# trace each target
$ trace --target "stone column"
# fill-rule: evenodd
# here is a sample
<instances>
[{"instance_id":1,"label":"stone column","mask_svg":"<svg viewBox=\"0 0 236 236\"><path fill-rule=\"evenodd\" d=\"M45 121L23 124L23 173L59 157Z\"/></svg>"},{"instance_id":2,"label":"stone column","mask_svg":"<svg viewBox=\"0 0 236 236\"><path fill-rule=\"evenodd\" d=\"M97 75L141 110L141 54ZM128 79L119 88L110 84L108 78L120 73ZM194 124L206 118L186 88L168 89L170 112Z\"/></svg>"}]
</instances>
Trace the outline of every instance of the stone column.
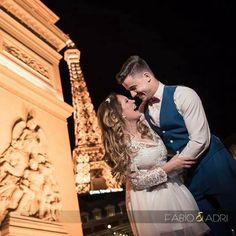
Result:
<instances>
[{"instance_id":1,"label":"stone column","mask_svg":"<svg viewBox=\"0 0 236 236\"><path fill-rule=\"evenodd\" d=\"M0 4L1 8L0 15L0 108L1 112L0 121L0 217L1 224L0 229L1 235L36 235L66 235L77 236L82 235L82 231L79 207L75 183L67 123L67 118L73 113L73 108L64 102L58 64L62 57L58 52L64 47L70 38L54 25L59 18L40 1L36 0L3 0Z\"/></svg>"}]
</instances>

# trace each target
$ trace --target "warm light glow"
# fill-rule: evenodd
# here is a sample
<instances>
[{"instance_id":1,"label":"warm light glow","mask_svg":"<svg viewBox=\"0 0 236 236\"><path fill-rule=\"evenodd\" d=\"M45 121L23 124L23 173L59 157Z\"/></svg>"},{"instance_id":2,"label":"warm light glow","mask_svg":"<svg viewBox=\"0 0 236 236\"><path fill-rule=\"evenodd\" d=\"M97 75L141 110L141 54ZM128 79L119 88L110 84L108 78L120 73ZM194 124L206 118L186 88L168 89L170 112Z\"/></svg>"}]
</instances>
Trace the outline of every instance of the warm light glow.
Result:
<instances>
[{"instance_id":1,"label":"warm light glow","mask_svg":"<svg viewBox=\"0 0 236 236\"><path fill-rule=\"evenodd\" d=\"M73 156L75 173L76 187L78 193L84 193L89 192L90 194L101 193L106 190L111 193L116 188L120 189L121 184L116 182L111 173L111 169L103 159L105 152L101 138L101 131L99 127L95 111L83 75L79 62L80 58L80 51L74 47L74 43L69 41L69 46L73 47L66 50L64 58L67 62L69 68L71 85L73 108L74 106L74 124L75 144L75 148L73 151ZM100 176L105 182L107 189L96 190L90 189L94 186L91 177L91 171L97 171L100 170L102 176Z\"/></svg>"},{"instance_id":2,"label":"warm light glow","mask_svg":"<svg viewBox=\"0 0 236 236\"><path fill-rule=\"evenodd\" d=\"M53 94L59 99L63 101L63 99L62 95L55 92L55 89L41 79L39 78L44 76L36 72L30 68L28 68L29 71L10 60L6 57L5 56L0 54L0 64L4 66L15 73L31 83L44 90L49 91ZM33 74L38 74L38 77ZM19 63L21 63L20 61Z\"/></svg>"}]
</instances>

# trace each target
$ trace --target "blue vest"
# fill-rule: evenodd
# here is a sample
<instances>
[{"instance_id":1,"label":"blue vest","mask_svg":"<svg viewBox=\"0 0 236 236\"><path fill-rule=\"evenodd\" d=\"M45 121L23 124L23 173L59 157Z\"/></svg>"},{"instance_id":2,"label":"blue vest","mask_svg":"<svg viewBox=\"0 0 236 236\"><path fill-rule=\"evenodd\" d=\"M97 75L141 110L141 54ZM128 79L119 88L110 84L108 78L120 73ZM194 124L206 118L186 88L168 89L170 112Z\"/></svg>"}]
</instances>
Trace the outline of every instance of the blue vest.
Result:
<instances>
[{"instance_id":1,"label":"blue vest","mask_svg":"<svg viewBox=\"0 0 236 236\"><path fill-rule=\"evenodd\" d=\"M148 109L145 110L145 117L151 127L162 139L164 143L167 148L171 153L175 154L182 151L189 141L189 135L183 118L177 110L176 106L174 102L174 93L177 86L165 86L164 89L160 114L160 127L156 126L151 122L151 118L149 114ZM211 134L211 140L210 144L208 148L201 157L201 160L211 156L220 149L224 147L220 140L215 136Z\"/></svg>"}]
</instances>

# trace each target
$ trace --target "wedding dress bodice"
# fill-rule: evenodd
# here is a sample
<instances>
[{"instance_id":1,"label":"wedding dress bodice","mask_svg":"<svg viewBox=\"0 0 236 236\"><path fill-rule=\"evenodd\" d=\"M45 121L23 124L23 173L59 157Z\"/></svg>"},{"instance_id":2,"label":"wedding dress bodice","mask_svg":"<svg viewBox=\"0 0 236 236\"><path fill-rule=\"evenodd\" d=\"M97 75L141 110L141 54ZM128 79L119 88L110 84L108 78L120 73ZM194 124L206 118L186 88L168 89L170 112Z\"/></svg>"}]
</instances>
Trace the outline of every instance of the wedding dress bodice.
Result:
<instances>
[{"instance_id":1,"label":"wedding dress bodice","mask_svg":"<svg viewBox=\"0 0 236 236\"><path fill-rule=\"evenodd\" d=\"M154 141L148 141L150 142L144 141L139 141L135 139L131 140L131 145L133 149L137 152L135 156L132 161L132 163L136 165L136 167L140 170L146 170L151 168L155 165L156 166L162 166L167 160L167 151L162 140L161 139L157 139Z\"/></svg>"},{"instance_id":2,"label":"wedding dress bodice","mask_svg":"<svg viewBox=\"0 0 236 236\"><path fill-rule=\"evenodd\" d=\"M161 168L167 160L167 151L161 139L157 139L153 141L146 142L133 139L131 141L131 148L136 151L135 155L132 159L132 163L130 167L132 173L135 173L135 178L130 177L130 181L133 186L134 190L143 190L158 185L167 181L167 175L163 169Z\"/></svg>"}]
</instances>

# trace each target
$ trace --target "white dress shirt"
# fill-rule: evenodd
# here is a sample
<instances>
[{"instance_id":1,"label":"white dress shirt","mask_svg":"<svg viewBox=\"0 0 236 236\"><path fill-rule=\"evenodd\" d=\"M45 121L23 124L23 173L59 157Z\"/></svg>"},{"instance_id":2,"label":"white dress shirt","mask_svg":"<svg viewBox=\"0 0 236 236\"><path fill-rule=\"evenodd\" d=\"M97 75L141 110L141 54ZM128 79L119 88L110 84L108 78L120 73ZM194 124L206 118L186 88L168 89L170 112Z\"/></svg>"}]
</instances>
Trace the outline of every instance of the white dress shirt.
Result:
<instances>
[{"instance_id":1,"label":"white dress shirt","mask_svg":"<svg viewBox=\"0 0 236 236\"><path fill-rule=\"evenodd\" d=\"M189 141L185 147L180 154L180 156L194 157L198 157L206 150L209 145L210 141L210 136L211 136L209 127L201 100L197 94L194 90L188 87L182 86L177 86L174 95L174 102L178 111L182 116L184 120L189 136ZM160 82L159 83L158 89L154 95L154 96L159 98L161 102L150 105L148 107L151 120L155 125L160 126L160 113L164 88L164 84Z\"/></svg>"}]
</instances>

